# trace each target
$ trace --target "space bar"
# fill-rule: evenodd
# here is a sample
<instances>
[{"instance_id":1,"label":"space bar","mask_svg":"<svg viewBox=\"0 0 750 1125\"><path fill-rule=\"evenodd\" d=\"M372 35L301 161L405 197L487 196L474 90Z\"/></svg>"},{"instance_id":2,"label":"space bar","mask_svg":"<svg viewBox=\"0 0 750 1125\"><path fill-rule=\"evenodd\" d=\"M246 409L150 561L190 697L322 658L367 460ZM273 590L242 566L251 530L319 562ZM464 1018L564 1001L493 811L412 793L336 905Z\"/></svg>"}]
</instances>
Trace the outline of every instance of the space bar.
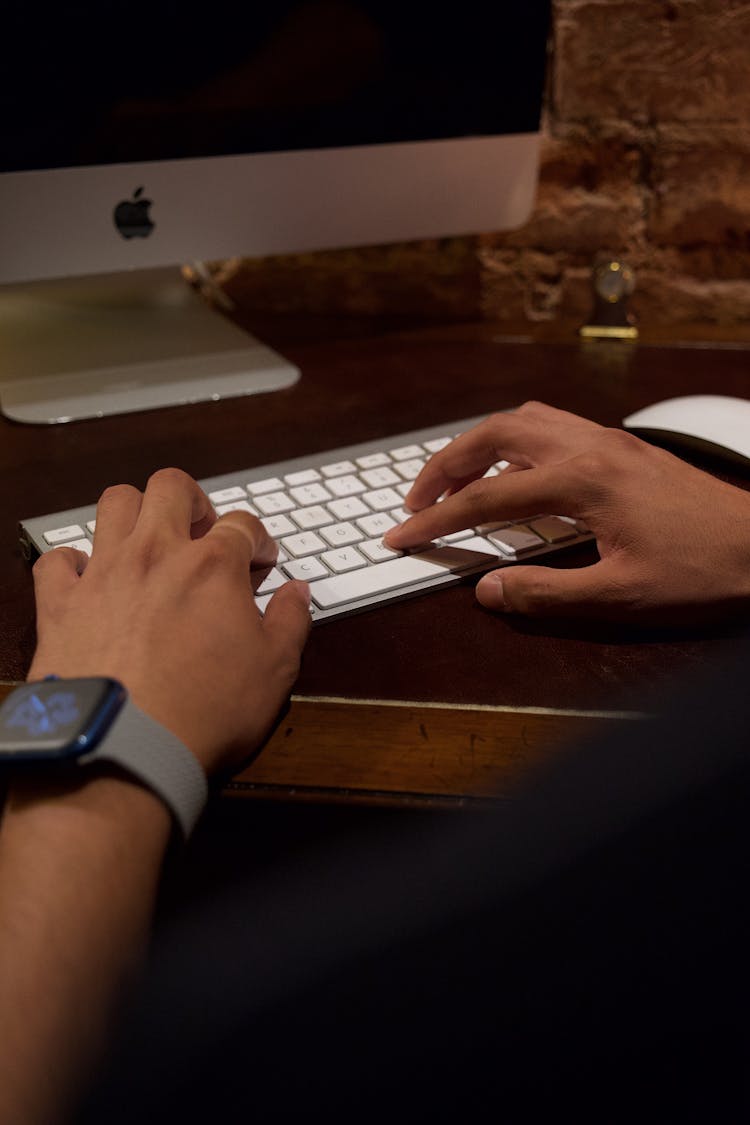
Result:
<instances>
[{"instance_id":1,"label":"space bar","mask_svg":"<svg viewBox=\"0 0 750 1125\"><path fill-rule=\"evenodd\" d=\"M312 598L320 608L328 608L365 597L372 596L441 575L457 572L488 561L488 553L466 550L455 547L437 547L423 553L399 557L385 562L316 581L310 584Z\"/></svg>"}]
</instances>

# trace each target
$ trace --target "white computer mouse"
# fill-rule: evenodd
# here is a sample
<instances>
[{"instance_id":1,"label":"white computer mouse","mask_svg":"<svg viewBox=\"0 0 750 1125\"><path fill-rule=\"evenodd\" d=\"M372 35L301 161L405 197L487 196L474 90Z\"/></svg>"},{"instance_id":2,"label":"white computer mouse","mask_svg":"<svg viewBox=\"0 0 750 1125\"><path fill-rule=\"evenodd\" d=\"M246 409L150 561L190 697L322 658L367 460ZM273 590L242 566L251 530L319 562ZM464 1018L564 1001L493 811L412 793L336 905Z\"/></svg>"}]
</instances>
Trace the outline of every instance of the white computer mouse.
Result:
<instances>
[{"instance_id":1,"label":"white computer mouse","mask_svg":"<svg viewBox=\"0 0 750 1125\"><path fill-rule=\"evenodd\" d=\"M661 437L669 443L706 452L750 465L750 400L724 395L689 395L660 401L635 412L623 419L623 427L647 439Z\"/></svg>"}]
</instances>

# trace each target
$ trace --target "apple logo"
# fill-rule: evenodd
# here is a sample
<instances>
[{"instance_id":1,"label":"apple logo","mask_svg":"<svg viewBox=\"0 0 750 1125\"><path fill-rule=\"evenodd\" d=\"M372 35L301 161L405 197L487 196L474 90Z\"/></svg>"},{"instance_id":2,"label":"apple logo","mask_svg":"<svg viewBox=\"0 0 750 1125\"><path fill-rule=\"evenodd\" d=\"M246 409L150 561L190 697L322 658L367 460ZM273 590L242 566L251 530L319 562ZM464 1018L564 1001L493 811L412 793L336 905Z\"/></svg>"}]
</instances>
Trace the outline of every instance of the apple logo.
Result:
<instances>
[{"instance_id":1,"label":"apple logo","mask_svg":"<svg viewBox=\"0 0 750 1125\"><path fill-rule=\"evenodd\" d=\"M134 191L132 199L121 201L115 208L113 217L116 228L123 237L127 239L138 237L149 237L155 225L147 212L152 203L150 199L142 198L143 187L141 186Z\"/></svg>"}]
</instances>

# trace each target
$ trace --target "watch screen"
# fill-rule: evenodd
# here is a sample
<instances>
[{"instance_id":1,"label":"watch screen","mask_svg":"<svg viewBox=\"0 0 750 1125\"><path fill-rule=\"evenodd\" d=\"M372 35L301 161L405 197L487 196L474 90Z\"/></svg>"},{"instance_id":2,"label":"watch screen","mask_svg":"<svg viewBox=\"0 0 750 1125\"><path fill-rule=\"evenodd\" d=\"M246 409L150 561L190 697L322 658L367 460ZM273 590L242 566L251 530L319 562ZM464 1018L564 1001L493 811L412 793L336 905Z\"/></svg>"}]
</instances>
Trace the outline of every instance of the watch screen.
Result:
<instances>
[{"instance_id":1,"label":"watch screen","mask_svg":"<svg viewBox=\"0 0 750 1125\"><path fill-rule=\"evenodd\" d=\"M109 711L123 689L112 681L91 678L75 680L52 680L26 684L12 693L0 708L0 754L41 757L74 755L87 750L93 734L98 734L101 723L109 721Z\"/></svg>"}]
</instances>

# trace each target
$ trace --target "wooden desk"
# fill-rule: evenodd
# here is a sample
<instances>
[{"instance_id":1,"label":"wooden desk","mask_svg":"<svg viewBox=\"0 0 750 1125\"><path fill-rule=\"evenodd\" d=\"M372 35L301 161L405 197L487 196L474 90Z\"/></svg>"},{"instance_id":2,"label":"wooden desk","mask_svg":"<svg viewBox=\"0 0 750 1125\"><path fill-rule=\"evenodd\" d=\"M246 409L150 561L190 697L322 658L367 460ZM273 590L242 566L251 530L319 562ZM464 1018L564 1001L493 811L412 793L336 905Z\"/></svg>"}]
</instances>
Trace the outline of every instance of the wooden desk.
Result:
<instances>
[{"instance_id":1,"label":"wooden desk","mask_svg":"<svg viewBox=\"0 0 750 1125\"><path fill-rule=\"evenodd\" d=\"M410 326L315 320L254 323L253 330L300 365L304 376L295 387L275 394L52 427L29 427L0 420L0 486L4 503L0 539L0 680L11 682L24 676L34 645L32 579L15 537L15 520L93 501L108 484L125 480L142 487L153 470L177 464L197 478L506 407L534 397L615 426L631 410L675 394L718 392L746 397L750 391L750 341L708 347L593 343L581 346L572 332L567 339L516 340L492 325ZM597 724L619 721L670 689L688 669L709 662L738 639L733 629L664 631L593 625L576 627L490 616L476 604L470 584L321 626L313 631L291 707L266 747L226 791L235 795L436 805L482 803L506 798L530 769ZM596 557L589 546L558 558L552 565L576 566Z\"/></svg>"}]
</instances>

